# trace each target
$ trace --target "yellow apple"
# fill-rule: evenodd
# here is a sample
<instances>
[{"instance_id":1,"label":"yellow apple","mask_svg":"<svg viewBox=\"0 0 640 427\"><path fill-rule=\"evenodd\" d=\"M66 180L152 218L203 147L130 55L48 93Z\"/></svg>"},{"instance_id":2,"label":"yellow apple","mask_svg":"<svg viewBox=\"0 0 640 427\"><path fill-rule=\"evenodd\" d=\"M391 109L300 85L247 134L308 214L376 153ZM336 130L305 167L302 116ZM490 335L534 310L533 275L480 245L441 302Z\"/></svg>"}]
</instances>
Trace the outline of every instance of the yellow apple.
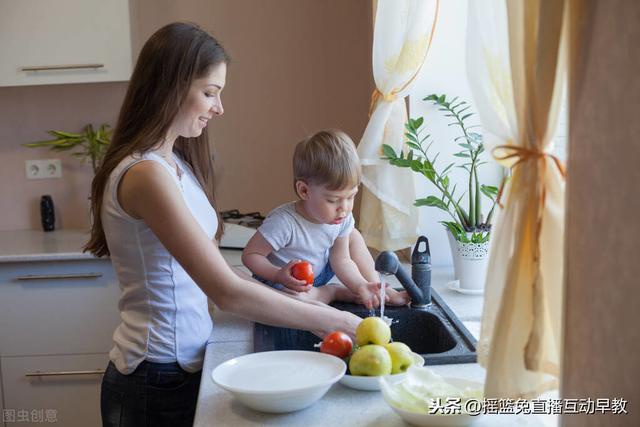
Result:
<instances>
[{"instance_id":1,"label":"yellow apple","mask_svg":"<svg viewBox=\"0 0 640 427\"><path fill-rule=\"evenodd\" d=\"M391 331L388 325L383 320L378 317L367 317L360 322L356 330L356 344L359 346L363 346L371 344L384 345L390 341L391 337Z\"/></svg>"},{"instance_id":2,"label":"yellow apple","mask_svg":"<svg viewBox=\"0 0 640 427\"><path fill-rule=\"evenodd\" d=\"M380 376L390 374L392 369L392 363L390 354L383 346L377 345L365 345L354 352L351 357L349 363L349 368L351 375L362 376Z\"/></svg>"},{"instance_id":3,"label":"yellow apple","mask_svg":"<svg viewBox=\"0 0 640 427\"><path fill-rule=\"evenodd\" d=\"M390 355L392 363L392 374L404 373L414 362L413 355L411 349L406 344L399 342L393 342L386 345L385 347Z\"/></svg>"}]
</instances>

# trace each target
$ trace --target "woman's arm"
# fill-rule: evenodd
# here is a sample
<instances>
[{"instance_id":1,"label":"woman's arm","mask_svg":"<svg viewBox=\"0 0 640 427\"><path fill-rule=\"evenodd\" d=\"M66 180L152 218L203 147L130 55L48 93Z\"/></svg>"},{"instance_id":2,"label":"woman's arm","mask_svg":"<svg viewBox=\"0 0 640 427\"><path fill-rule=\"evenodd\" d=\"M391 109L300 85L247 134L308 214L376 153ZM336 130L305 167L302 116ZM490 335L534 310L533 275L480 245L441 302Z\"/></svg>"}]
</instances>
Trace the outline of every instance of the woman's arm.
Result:
<instances>
[{"instance_id":1,"label":"woman's arm","mask_svg":"<svg viewBox=\"0 0 640 427\"><path fill-rule=\"evenodd\" d=\"M118 189L118 198L124 210L132 216L143 220L203 291L221 309L266 324L317 331L324 334L338 329L353 336L360 319L352 314L331 308L308 304L285 296L265 287L258 286L237 276L227 264L214 243L208 238L187 207L173 179L161 165L151 161L144 161L135 165L125 173Z\"/></svg>"}]
</instances>

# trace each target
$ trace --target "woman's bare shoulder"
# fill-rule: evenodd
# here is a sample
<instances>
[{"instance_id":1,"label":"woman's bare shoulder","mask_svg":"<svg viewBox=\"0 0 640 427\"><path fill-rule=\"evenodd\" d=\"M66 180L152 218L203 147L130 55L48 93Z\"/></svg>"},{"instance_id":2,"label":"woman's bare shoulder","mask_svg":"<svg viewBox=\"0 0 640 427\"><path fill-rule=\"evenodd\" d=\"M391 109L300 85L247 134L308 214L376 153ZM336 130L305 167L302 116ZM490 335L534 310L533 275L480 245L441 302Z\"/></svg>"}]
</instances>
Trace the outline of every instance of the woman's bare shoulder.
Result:
<instances>
[{"instance_id":1,"label":"woman's bare shoulder","mask_svg":"<svg viewBox=\"0 0 640 427\"><path fill-rule=\"evenodd\" d=\"M138 219L142 216L141 208L149 204L154 204L161 200L172 199L172 193L177 193L177 188L170 174L164 166L153 160L142 160L129 168L124 174L121 179L118 186L118 198L121 205L128 214Z\"/></svg>"}]
</instances>

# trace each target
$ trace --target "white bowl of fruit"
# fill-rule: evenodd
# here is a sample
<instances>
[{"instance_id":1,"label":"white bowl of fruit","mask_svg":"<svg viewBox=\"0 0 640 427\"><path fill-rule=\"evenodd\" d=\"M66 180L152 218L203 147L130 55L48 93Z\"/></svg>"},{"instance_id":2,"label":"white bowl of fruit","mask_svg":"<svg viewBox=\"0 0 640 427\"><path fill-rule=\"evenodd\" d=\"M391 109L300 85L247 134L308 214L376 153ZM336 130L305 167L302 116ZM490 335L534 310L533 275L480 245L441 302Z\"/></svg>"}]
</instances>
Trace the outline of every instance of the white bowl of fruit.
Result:
<instances>
[{"instance_id":1,"label":"white bowl of fruit","mask_svg":"<svg viewBox=\"0 0 640 427\"><path fill-rule=\"evenodd\" d=\"M320 351L342 358L348 365L348 372L338 381L344 386L359 390L370 391L380 391L380 386L378 379L384 375L397 380L403 379L409 366L423 366L425 362L421 356L413 352L406 344L399 342L391 342L391 330L387 323L378 317L367 317L361 322L356 331L356 342L354 347L352 340L345 334L340 332L334 332L326 336L320 346Z\"/></svg>"}]
</instances>

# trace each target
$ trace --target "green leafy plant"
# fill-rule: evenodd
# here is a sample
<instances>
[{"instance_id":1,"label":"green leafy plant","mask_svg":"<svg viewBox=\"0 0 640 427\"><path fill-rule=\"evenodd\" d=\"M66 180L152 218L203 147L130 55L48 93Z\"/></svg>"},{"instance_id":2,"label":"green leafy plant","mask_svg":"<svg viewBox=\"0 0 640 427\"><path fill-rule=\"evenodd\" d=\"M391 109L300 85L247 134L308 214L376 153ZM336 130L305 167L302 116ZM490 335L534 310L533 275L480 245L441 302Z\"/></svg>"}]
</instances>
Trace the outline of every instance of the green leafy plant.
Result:
<instances>
[{"instance_id":1,"label":"green leafy plant","mask_svg":"<svg viewBox=\"0 0 640 427\"><path fill-rule=\"evenodd\" d=\"M84 162L90 161L95 174L99 164L103 157L110 142L112 130L108 124L102 124L96 132L91 124L87 124L84 128L82 133L73 133L54 130L47 131L48 134L54 137L54 139L38 141L22 144L27 147L34 148L47 147L54 151L59 152L71 150L77 150L70 155L80 158Z\"/></svg>"},{"instance_id":2,"label":"green leafy plant","mask_svg":"<svg viewBox=\"0 0 640 427\"><path fill-rule=\"evenodd\" d=\"M383 144L383 159L398 167L409 168L427 178L439 192L439 196L430 195L416 200L414 205L435 207L448 213L452 221L440 221L458 241L466 243L483 243L490 239L491 222L497 200L498 190L495 186L484 185L479 182L478 170L481 165L486 164L480 157L484 150L482 135L470 130L477 126L468 126L465 121L474 114L469 111L470 105L456 97L448 100L445 95L431 94L422 100L432 102L444 115L452 120L448 125L459 127L462 134L452 140L462 149L453 155L460 160L453 162L442 168L436 165L440 153L430 154L433 141L430 134L424 135L424 118L410 119L405 123L407 152L396 153L391 146ZM457 195L457 184L452 185L449 174L455 167L463 169L469 174L465 191ZM482 195L491 200L491 208L485 221L482 214Z\"/></svg>"}]
</instances>

